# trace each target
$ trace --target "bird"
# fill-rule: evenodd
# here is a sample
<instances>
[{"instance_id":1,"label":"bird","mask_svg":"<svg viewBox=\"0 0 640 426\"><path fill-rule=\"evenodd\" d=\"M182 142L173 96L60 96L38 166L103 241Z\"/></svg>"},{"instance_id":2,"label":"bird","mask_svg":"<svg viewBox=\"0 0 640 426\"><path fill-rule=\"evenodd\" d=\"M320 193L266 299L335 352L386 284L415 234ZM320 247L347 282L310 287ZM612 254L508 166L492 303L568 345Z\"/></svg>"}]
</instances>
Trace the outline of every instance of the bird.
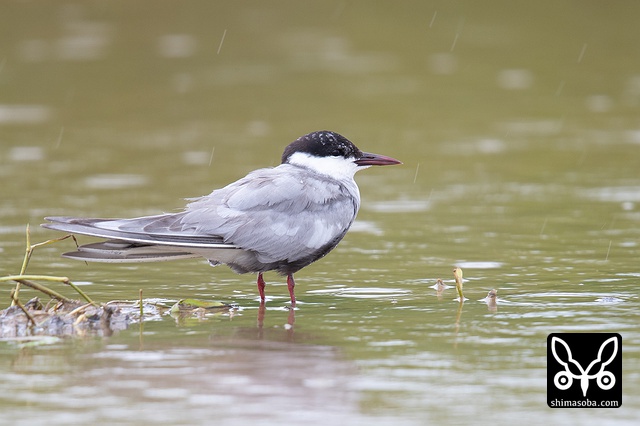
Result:
<instances>
[{"instance_id":1,"label":"bird","mask_svg":"<svg viewBox=\"0 0 640 426\"><path fill-rule=\"evenodd\" d=\"M190 199L182 211L141 217L108 219L61 216L46 217L42 227L64 232L99 237L102 241L78 246L76 251L64 253L63 257L92 262L120 263L135 262L153 262L189 258L204 257L213 266L225 264L238 274L257 273L257 284L261 304L265 304L265 271L275 271L286 278L292 307L296 306L294 273L327 255L343 238L353 223L360 207L360 193L354 178L356 172L369 167L402 164L399 160L386 156L362 151L344 136L324 129L301 136L285 148L278 166L254 170L238 180L205 196Z\"/></svg>"}]
</instances>

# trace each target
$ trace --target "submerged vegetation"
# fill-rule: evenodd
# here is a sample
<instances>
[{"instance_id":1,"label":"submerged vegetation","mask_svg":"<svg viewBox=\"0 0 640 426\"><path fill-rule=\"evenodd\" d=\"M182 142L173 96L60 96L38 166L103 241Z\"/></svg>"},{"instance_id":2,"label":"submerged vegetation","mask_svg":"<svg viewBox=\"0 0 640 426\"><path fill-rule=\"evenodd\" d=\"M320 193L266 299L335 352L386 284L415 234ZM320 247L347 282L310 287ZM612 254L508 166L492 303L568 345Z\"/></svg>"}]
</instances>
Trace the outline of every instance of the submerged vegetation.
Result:
<instances>
[{"instance_id":1,"label":"submerged vegetation","mask_svg":"<svg viewBox=\"0 0 640 426\"><path fill-rule=\"evenodd\" d=\"M73 234L31 245L29 226L26 227L26 252L19 274L0 277L0 283L12 283L16 285L10 292L11 305L0 312L0 339L21 338L31 336L110 335L117 331L126 329L130 324L150 320L158 320L167 312L180 321L189 318L205 319L207 315L232 311L233 306L220 302L207 302L191 299L181 300L173 303L167 300L143 300L141 290L139 300L129 301L112 301L105 303L96 303L67 277L25 274L33 252L36 248L68 239L76 240ZM64 284L74 290L81 300L72 299L42 283ZM22 287L28 287L39 292L49 300L44 301L39 297L34 297L24 303L19 298Z\"/></svg>"}]
</instances>

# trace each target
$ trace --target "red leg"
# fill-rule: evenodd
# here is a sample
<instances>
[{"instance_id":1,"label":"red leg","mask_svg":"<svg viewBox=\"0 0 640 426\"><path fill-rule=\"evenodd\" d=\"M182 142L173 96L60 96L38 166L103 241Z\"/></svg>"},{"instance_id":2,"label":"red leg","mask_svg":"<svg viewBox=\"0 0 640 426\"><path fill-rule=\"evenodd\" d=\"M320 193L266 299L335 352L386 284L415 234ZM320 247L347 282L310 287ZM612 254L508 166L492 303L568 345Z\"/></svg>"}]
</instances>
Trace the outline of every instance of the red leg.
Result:
<instances>
[{"instance_id":1,"label":"red leg","mask_svg":"<svg viewBox=\"0 0 640 426\"><path fill-rule=\"evenodd\" d=\"M258 276L257 281L257 285L261 300L261 304L265 302L265 281L264 281L262 273L259 273Z\"/></svg>"},{"instance_id":2,"label":"red leg","mask_svg":"<svg viewBox=\"0 0 640 426\"><path fill-rule=\"evenodd\" d=\"M292 274L288 274L287 276L287 280L288 288L290 294L291 302L292 307L295 307L296 303L296 300L294 292L295 282Z\"/></svg>"}]
</instances>

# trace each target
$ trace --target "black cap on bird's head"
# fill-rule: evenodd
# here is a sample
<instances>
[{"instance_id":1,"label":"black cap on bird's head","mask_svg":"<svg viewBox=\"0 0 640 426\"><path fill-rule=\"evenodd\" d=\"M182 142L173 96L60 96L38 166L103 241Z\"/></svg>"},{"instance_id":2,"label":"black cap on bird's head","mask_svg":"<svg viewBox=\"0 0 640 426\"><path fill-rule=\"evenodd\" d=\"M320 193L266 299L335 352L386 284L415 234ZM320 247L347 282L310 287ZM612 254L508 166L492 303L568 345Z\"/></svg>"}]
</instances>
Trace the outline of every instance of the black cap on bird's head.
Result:
<instances>
[{"instance_id":1,"label":"black cap on bird's head","mask_svg":"<svg viewBox=\"0 0 640 426\"><path fill-rule=\"evenodd\" d=\"M300 152L308 154L315 157L341 157L347 159L351 159L360 166L401 164L401 162L390 157L363 152L344 136L334 132L325 130L310 133L299 138L287 146L284 151L282 157L282 163L287 163L292 154Z\"/></svg>"},{"instance_id":2,"label":"black cap on bird's head","mask_svg":"<svg viewBox=\"0 0 640 426\"><path fill-rule=\"evenodd\" d=\"M316 131L300 137L285 148L282 157L282 163L286 163L290 156L297 152L303 152L316 157L330 157L359 158L362 153L353 143L343 136L337 133L329 131Z\"/></svg>"}]
</instances>

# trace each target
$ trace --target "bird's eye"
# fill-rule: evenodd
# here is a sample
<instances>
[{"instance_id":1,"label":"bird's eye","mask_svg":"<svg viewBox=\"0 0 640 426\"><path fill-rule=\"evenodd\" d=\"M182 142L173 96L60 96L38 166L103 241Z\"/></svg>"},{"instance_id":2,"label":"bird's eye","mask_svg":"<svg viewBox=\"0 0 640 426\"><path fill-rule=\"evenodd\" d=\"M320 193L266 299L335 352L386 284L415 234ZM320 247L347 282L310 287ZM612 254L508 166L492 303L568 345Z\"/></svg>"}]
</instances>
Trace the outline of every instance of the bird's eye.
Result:
<instances>
[{"instance_id":1,"label":"bird's eye","mask_svg":"<svg viewBox=\"0 0 640 426\"><path fill-rule=\"evenodd\" d=\"M331 156L337 156L335 157L345 156L345 152L344 149L340 148L336 148L331 152Z\"/></svg>"}]
</instances>

